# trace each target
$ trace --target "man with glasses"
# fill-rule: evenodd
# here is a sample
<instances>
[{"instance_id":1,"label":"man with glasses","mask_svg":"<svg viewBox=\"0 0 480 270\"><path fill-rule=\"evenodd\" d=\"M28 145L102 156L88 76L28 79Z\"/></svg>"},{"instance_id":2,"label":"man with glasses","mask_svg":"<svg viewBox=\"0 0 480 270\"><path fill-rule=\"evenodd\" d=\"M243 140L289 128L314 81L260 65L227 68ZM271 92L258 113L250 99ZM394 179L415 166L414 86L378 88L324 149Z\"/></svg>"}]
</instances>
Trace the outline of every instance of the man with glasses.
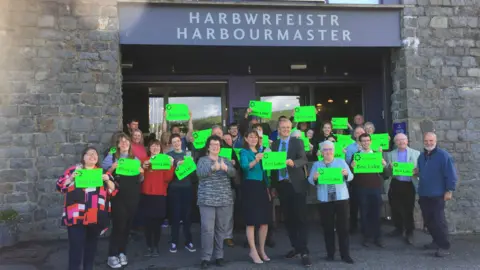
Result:
<instances>
[{"instance_id":1,"label":"man with glasses","mask_svg":"<svg viewBox=\"0 0 480 270\"><path fill-rule=\"evenodd\" d=\"M278 126L280 140L274 140L271 149L275 152L287 152L286 169L276 170L272 170L272 194L276 196L276 190L278 190L280 201L280 205L285 218L285 222L291 245L294 248L284 257L289 258L293 258L300 255L304 266L311 266L311 262L307 245L307 215L306 194L308 186L305 173L304 168L308 161L304 149L303 141L290 136L292 125L291 121L287 119L281 119Z\"/></svg>"},{"instance_id":2,"label":"man with glasses","mask_svg":"<svg viewBox=\"0 0 480 270\"><path fill-rule=\"evenodd\" d=\"M369 247L369 242L373 237L374 244L383 249L384 245L381 235L381 221L380 212L382 201L381 193L382 195L383 179L379 173L358 173L355 171L356 163L356 157L354 156L351 166L354 172L354 179L358 196L358 200L360 208L360 215L361 227L364 238L363 243L364 247ZM359 141L362 149L356 153L360 154L373 154L374 152L371 148L371 136L365 133L359 136ZM383 168L387 165L386 161L382 157L382 164Z\"/></svg>"},{"instance_id":3,"label":"man with glasses","mask_svg":"<svg viewBox=\"0 0 480 270\"><path fill-rule=\"evenodd\" d=\"M392 176L392 177L389 188L388 195L389 202L392 214L392 218L395 228L395 230L388 235L394 237L402 237L405 231L405 239L406 243L412 245L413 243L414 221L414 210L417 181L417 177L399 176L393 176L392 171L395 162L410 163L416 167L420 152L409 147L408 146L408 139L406 135L401 132L394 137L394 141L397 149L387 153L385 156L388 167L388 169L384 171L386 176Z\"/></svg>"},{"instance_id":4,"label":"man with glasses","mask_svg":"<svg viewBox=\"0 0 480 270\"><path fill-rule=\"evenodd\" d=\"M238 124L234 122L235 123L230 124L228 128L228 132L232 137L233 143L233 147L236 148L242 148L244 143L242 134L239 134L239 129Z\"/></svg>"}]
</instances>

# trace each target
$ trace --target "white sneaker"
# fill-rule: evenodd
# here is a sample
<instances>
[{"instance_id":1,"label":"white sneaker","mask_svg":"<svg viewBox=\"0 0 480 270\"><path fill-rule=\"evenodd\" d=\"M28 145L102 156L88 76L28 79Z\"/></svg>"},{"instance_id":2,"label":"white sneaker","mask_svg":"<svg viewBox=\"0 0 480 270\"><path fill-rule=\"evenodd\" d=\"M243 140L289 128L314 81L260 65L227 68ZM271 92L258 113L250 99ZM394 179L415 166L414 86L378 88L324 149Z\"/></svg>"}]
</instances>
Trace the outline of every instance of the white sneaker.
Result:
<instances>
[{"instance_id":1,"label":"white sneaker","mask_svg":"<svg viewBox=\"0 0 480 270\"><path fill-rule=\"evenodd\" d=\"M122 268L122 266L118 257L114 256L110 256L109 258L108 256L107 264L109 267L115 269Z\"/></svg>"},{"instance_id":2,"label":"white sneaker","mask_svg":"<svg viewBox=\"0 0 480 270\"><path fill-rule=\"evenodd\" d=\"M124 266L128 264L128 260L125 254L121 253L119 255L120 264L123 266Z\"/></svg>"}]
</instances>

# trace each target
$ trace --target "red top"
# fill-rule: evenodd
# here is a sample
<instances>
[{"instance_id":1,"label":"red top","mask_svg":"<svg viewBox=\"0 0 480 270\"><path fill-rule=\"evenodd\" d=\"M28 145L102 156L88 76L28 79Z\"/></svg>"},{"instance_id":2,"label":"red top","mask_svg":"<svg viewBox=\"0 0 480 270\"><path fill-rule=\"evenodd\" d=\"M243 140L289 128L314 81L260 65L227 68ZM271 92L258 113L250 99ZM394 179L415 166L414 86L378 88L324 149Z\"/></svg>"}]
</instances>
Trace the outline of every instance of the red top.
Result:
<instances>
[{"instance_id":1,"label":"red top","mask_svg":"<svg viewBox=\"0 0 480 270\"><path fill-rule=\"evenodd\" d=\"M145 148L142 144L133 143L131 144L133 155L143 162L149 158L147 154L147 152Z\"/></svg>"},{"instance_id":2,"label":"red top","mask_svg":"<svg viewBox=\"0 0 480 270\"><path fill-rule=\"evenodd\" d=\"M170 170L145 170L144 176L144 180L142 184L142 194L149 195L160 195L167 196L167 190L169 182L173 180L174 172L173 166Z\"/></svg>"}]
</instances>

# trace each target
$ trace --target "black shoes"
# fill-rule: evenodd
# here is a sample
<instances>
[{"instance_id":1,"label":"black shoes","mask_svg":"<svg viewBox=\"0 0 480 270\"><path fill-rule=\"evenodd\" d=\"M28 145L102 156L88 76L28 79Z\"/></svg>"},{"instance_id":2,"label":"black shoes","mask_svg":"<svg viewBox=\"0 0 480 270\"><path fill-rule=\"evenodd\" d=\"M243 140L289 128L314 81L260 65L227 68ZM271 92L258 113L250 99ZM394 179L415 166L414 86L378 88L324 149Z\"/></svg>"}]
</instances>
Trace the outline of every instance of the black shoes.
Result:
<instances>
[{"instance_id":1,"label":"black shoes","mask_svg":"<svg viewBox=\"0 0 480 270\"><path fill-rule=\"evenodd\" d=\"M413 245L413 235L411 234L407 234L405 237L405 242L409 245Z\"/></svg>"},{"instance_id":2,"label":"black shoes","mask_svg":"<svg viewBox=\"0 0 480 270\"><path fill-rule=\"evenodd\" d=\"M303 254L301 257L302 262L303 266L308 267L309 267L313 264L312 263L308 254Z\"/></svg>"},{"instance_id":3,"label":"black shoes","mask_svg":"<svg viewBox=\"0 0 480 270\"><path fill-rule=\"evenodd\" d=\"M221 259L216 259L216 266L221 267L225 266L226 263L225 263L224 259L220 258Z\"/></svg>"},{"instance_id":4,"label":"black shoes","mask_svg":"<svg viewBox=\"0 0 480 270\"><path fill-rule=\"evenodd\" d=\"M345 256L347 257L342 257L342 261L343 261L348 264L354 264L354 263L353 259L349 256Z\"/></svg>"},{"instance_id":5,"label":"black shoes","mask_svg":"<svg viewBox=\"0 0 480 270\"><path fill-rule=\"evenodd\" d=\"M285 256L286 259L291 259L296 257L300 254L298 253L294 250L292 250L288 252Z\"/></svg>"},{"instance_id":6,"label":"black shoes","mask_svg":"<svg viewBox=\"0 0 480 270\"><path fill-rule=\"evenodd\" d=\"M374 243L375 243L375 245L381 248L384 248L385 246L385 245L384 241L380 238L378 239L376 239Z\"/></svg>"},{"instance_id":7,"label":"black shoes","mask_svg":"<svg viewBox=\"0 0 480 270\"><path fill-rule=\"evenodd\" d=\"M326 261L334 261L334 256L332 255L327 255L325 258Z\"/></svg>"},{"instance_id":8,"label":"black shoes","mask_svg":"<svg viewBox=\"0 0 480 270\"><path fill-rule=\"evenodd\" d=\"M208 269L209 267L209 261L205 260L202 260L200 267L202 269Z\"/></svg>"}]
</instances>

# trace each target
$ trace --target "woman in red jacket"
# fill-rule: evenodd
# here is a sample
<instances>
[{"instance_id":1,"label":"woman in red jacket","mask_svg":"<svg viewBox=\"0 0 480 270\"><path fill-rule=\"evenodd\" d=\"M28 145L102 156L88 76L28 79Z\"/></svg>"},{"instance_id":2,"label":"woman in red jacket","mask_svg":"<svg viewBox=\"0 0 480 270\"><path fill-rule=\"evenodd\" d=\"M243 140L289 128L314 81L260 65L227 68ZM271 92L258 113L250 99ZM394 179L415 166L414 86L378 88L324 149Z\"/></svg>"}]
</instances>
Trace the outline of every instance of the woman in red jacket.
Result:
<instances>
[{"instance_id":1,"label":"woman in red jacket","mask_svg":"<svg viewBox=\"0 0 480 270\"><path fill-rule=\"evenodd\" d=\"M145 256L159 257L159 251L158 247L161 231L161 223L166 215L166 206L167 190L168 184L173 178L174 171L173 166L173 158L169 157L170 163L170 169L166 170L153 170L150 159L148 159L142 164L145 171L144 176L144 181L142 184L142 206L145 218L145 236L148 249ZM161 144L159 140L152 140L149 144L147 153L150 158L161 153Z\"/></svg>"}]
</instances>

